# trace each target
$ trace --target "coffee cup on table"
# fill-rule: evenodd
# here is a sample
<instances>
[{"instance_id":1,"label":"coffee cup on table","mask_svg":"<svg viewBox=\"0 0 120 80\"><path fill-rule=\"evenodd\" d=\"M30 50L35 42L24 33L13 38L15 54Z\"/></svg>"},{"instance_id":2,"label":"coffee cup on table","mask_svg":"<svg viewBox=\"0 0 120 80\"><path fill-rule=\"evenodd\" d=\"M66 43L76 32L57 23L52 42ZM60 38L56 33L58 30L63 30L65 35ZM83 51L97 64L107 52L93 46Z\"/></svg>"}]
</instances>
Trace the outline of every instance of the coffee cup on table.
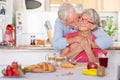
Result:
<instances>
[{"instance_id":1,"label":"coffee cup on table","mask_svg":"<svg viewBox=\"0 0 120 80\"><path fill-rule=\"evenodd\" d=\"M54 65L55 63L55 55L57 54L53 53L48 53L45 57L46 61Z\"/></svg>"},{"instance_id":2,"label":"coffee cup on table","mask_svg":"<svg viewBox=\"0 0 120 80\"><path fill-rule=\"evenodd\" d=\"M56 66L59 66L66 61L66 57L62 55L57 55L55 58Z\"/></svg>"}]
</instances>

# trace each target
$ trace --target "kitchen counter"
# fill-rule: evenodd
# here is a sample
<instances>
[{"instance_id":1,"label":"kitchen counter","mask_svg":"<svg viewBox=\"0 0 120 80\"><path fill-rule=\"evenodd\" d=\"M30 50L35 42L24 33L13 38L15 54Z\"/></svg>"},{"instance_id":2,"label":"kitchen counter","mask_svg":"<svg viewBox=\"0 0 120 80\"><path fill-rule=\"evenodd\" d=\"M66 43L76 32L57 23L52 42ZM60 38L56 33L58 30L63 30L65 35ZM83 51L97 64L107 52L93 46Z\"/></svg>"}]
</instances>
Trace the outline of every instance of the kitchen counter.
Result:
<instances>
[{"instance_id":1,"label":"kitchen counter","mask_svg":"<svg viewBox=\"0 0 120 80\"><path fill-rule=\"evenodd\" d=\"M86 68L69 69L57 70L56 72L42 73L28 73L25 75L21 77L16 78L12 78L6 77L8 78L4 77L1 73L0 76L0 80L82 80L80 79L85 80L89 80L87 79L92 80L118 80L118 67L120 63L119 56L120 58L120 50L111 50L107 51L111 54L109 54L109 59L108 68L106 68L107 74L105 77L99 77L91 76L87 76L82 74L82 70ZM1 65L0 66L0 70L1 70L6 66ZM86 67L86 63L80 63L80 65L85 65ZM73 73L69 75L64 75L68 73Z\"/></svg>"},{"instance_id":2,"label":"kitchen counter","mask_svg":"<svg viewBox=\"0 0 120 80\"><path fill-rule=\"evenodd\" d=\"M19 49L25 49L28 50L26 49L30 50L28 49L32 50L30 49L39 50L53 50L53 47L49 46L51 45L48 45L44 47L45 46L33 45L22 45L18 46L0 46L0 49L5 49L3 50L8 49L6 50L10 49L14 50ZM120 42L114 42L112 46L109 48L105 50L120 50Z\"/></svg>"},{"instance_id":3,"label":"kitchen counter","mask_svg":"<svg viewBox=\"0 0 120 80\"><path fill-rule=\"evenodd\" d=\"M5 46L0 46L0 49L5 50L18 50L16 49L20 50L19 49L32 50L53 50L53 47L48 47L50 46L46 47L43 47L39 46L41 47L37 46L22 46L18 47L14 46L13 47ZM120 50L120 46L113 46L107 49L105 50Z\"/></svg>"},{"instance_id":4,"label":"kitchen counter","mask_svg":"<svg viewBox=\"0 0 120 80\"><path fill-rule=\"evenodd\" d=\"M110 67L107 69L106 70L108 74L107 75L103 77L91 76L84 75L82 74L82 70L84 70L84 68L78 69L70 69L58 70L54 72L44 73L29 73L31 72L27 73L26 74L26 75L19 77L14 78L16 77L13 78L1 76L3 75L1 73L0 80L89 80L87 79L92 80L117 80L116 77L115 70L112 69L112 67Z\"/></svg>"},{"instance_id":5,"label":"kitchen counter","mask_svg":"<svg viewBox=\"0 0 120 80\"><path fill-rule=\"evenodd\" d=\"M47 46L46 47L40 46L0 46L0 49L5 50L17 50L21 49L30 50L53 50L53 47Z\"/></svg>"}]
</instances>

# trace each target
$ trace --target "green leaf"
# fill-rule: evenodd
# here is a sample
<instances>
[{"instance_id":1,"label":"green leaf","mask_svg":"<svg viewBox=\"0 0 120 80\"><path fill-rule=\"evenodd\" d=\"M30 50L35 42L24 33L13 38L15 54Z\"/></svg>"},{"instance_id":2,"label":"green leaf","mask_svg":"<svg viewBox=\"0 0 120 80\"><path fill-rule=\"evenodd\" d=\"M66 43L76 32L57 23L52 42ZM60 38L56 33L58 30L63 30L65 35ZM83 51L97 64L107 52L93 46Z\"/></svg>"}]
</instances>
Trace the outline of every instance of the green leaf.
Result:
<instances>
[{"instance_id":1,"label":"green leaf","mask_svg":"<svg viewBox=\"0 0 120 80\"><path fill-rule=\"evenodd\" d=\"M24 73L21 68L18 68L18 70L20 74L20 75L24 75Z\"/></svg>"},{"instance_id":2,"label":"green leaf","mask_svg":"<svg viewBox=\"0 0 120 80\"><path fill-rule=\"evenodd\" d=\"M5 74L6 70L4 68L2 71L2 74Z\"/></svg>"},{"instance_id":3,"label":"green leaf","mask_svg":"<svg viewBox=\"0 0 120 80\"><path fill-rule=\"evenodd\" d=\"M115 34L115 33L118 29L118 28L113 26L113 21L111 19L108 24L108 25L107 29L103 29L109 36L113 37Z\"/></svg>"}]
</instances>

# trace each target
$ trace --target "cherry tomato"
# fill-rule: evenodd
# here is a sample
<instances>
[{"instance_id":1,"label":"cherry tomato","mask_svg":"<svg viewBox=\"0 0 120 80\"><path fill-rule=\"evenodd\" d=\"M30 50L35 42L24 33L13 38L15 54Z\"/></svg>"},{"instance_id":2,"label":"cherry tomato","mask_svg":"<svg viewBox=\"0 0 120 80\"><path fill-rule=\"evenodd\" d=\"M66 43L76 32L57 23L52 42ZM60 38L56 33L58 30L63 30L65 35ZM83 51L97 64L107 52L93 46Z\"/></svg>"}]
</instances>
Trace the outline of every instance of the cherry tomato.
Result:
<instances>
[{"instance_id":1,"label":"cherry tomato","mask_svg":"<svg viewBox=\"0 0 120 80\"><path fill-rule=\"evenodd\" d=\"M13 74L12 70L8 70L10 71L7 71L7 76L13 76Z\"/></svg>"},{"instance_id":2,"label":"cherry tomato","mask_svg":"<svg viewBox=\"0 0 120 80\"><path fill-rule=\"evenodd\" d=\"M12 68L9 64L6 68L6 71L11 71L12 69Z\"/></svg>"},{"instance_id":3,"label":"cherry tomato","mask_svg":"<svg viewBox=\"0 0 120 80\"><path fill-rule=\"evenodd\" d=\"M12 62L12 67L14 68L18 68L18 63L16 62Z\"/></svg>"}]
</instances>

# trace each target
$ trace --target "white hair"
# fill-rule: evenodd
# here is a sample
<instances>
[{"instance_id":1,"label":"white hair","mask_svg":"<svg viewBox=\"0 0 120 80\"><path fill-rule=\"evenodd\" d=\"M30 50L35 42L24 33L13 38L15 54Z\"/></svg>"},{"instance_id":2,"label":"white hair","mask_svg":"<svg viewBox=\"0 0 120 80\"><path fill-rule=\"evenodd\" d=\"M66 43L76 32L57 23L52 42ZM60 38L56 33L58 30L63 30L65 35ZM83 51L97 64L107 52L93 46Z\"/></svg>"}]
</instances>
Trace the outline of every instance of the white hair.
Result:
<instances>
[{"instance_id":1,"label":"white hair","mask_svg":"<svg viewBox=\"0 0 120 80\"><path fill-rule=\"evenodd\" d=\"M72 4L68 3L64 3L59 7L58 14L59 19L63 22L65 22L68 15L73 12L76 12L76 10Z\"/></svg>"},{"instance_id":2,"label":"white hair","mask_svg":"<svg viewBox=\"0 0 120 80\"><path fill-rule=\"evenodd\" d=\"M91 8L84 10L82 14L86 13L87 14L91 15L92 19L92 20L94 23L95 24L99 27L100 27L100 19L99 15L95 9Z\"/></svg>"}]
</instances>

